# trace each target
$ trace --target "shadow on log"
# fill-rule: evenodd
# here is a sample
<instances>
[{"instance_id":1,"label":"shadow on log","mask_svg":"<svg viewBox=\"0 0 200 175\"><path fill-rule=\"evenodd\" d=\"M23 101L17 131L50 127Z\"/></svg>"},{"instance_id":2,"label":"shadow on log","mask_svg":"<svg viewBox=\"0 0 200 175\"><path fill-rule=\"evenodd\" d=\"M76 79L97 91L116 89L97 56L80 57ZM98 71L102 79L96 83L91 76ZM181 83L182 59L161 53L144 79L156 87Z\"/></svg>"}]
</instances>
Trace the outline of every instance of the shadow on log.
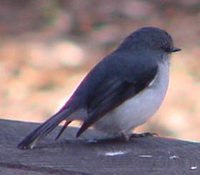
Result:
<instances>
[{"instance_id":1,"label":"shadow on log","mask_svg":"<svg viewBox=\"0 0 200 175\"><path fill-rule=\"evenodd\" d=\"M0 172L5 175L12 174L19 175L23 174L30 175L58 174L73 175L108 175L112 174L119 175L150 175L177 175L200 174L200 143L196 143L177 140L157 137L136 138L129 142L121 142L90 144L84 141L87 137L91 137L94 135L94 131L90 130L80 139L75 139L74 137L77 130L76 128L68 128L59 141L53 141L57 133L56 131L46 137L35 149L29 150L21 150L17 149L17 144L39 124L14 121L0 120Z\"/></svg>"}]
</instances>

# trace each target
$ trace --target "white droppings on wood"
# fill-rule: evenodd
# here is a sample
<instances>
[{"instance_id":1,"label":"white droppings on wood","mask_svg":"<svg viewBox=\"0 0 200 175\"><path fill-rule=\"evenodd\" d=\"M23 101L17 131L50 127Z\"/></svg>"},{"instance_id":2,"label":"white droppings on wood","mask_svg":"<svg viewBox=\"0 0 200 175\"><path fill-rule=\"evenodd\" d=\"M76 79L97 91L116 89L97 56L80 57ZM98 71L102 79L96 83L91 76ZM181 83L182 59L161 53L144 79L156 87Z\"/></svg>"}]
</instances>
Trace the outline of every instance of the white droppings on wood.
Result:
<instances>
[{"instance_id":1,"label":"white droppings on wood","mask_svg":"<svg viewBox=\"0 0 200 175\"><path fill-rule=\"evenodd\" d=\"M190 170L196 170L197 168L197 166L192 166L191 165Z\"/></svg>"},{"instance_id":2,"label":"white droppings on wood","mask_svg":"<svg viewBox=\"0 0 200 175\"><path fill-rule=\"evenodd\" d=\"M139 155L139 157L146 158L151 158L153 156L151 155Z\"/></svg>"},{"instance_id":3,"label":"white droppings on wood","mask_svg":"<svg viewBox=\"0 0 200 175\"><path fill-rule=\"evenodd\" d=\"M115 151L111 152L107 152L106 151L105 156L117 156L127 154L127 152L121 151Z\"/></svg>"},{"instance_id":4,"label":"white droppings on wood","mask_svg":"<svg viewBox=\"0 0 200 175\"><path fill-rule=\"evenodd\" d=\"M173 155L172 155L168 158L172 160L180 158L178 157L180 156Z\"/></svg>"}]
</instances>

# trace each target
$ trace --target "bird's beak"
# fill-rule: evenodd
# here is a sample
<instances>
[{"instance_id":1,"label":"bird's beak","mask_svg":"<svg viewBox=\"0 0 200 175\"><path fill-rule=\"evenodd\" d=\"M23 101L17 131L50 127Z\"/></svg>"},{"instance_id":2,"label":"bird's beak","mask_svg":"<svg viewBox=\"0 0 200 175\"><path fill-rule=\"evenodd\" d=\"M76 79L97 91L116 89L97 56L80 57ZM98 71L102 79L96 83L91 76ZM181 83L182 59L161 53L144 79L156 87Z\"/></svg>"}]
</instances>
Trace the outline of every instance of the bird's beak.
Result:
<instances>
[{"instance_id":1,"label":"bird's beak","mask_svg":"<svg viewBox=\"0 0 200 175\"><path fill-rule=\"evenodd\" d=\"M175 52L182 51L180 50L182 49L178 48L175 47L171 49L171 52Z\"/></svg>"}]
</instances>

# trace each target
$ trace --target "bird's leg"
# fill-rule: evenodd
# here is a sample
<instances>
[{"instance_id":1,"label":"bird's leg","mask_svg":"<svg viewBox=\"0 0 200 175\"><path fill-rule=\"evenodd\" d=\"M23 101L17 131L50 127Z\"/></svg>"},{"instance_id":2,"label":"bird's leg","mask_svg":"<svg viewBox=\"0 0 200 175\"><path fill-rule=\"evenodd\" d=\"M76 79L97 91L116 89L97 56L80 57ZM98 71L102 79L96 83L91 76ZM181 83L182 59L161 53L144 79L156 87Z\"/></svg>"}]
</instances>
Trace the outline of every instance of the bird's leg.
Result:
<instances>
[{"instance_id":1,"label":"bird's leg","mask_svg":"<svg viewBox=\"0 0 200 175\"><path fill-rule=\"evenodd\" d=\"M158 136L158 134L157 133L143 132L145 133L141 133L135 134L137 133L132 133L129 135L129 139L140 138L145 137L149 137Z\"/></svg>"},{"instance_id":2,"label":"bird's leg","mask_svg":"<svg viewBox=\"0 0 200 175\"><path fill-rule=\"evenodd\" d=\"M110 137L97 139L93 139L87 140L87 143L95 144L96 143L105 143L120 142L127 142L133 139L138 138L149 137L158 136L158 134L154 133L146 132L144 133L138 133L140 134L132 133L128 133L130 134L125 133L121 133L118 135Z\"/></svg>"},{"instance_id":3,"label":"bird's leg","mask_svg":"<svg viewBox=\"0 0 200 175\"><path fill-rule=\"evenodd\" d=\"M116 135L104 138L96 139L92 139L86 141L89 143L105 143L120 142L126 142L130 140L130 133L129 135L124 133L120 133L119 135Z\"/></svg>"}]
</instances>

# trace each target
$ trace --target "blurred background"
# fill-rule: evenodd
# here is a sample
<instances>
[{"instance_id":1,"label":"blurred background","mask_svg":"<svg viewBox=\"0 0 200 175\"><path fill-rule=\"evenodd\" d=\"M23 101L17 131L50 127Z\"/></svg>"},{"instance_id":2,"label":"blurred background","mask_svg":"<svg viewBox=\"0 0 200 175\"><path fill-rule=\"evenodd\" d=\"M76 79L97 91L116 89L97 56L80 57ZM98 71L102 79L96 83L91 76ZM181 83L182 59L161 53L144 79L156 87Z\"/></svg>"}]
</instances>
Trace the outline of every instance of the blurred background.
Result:
<instances>
[{"instance_id":1,"label":"blurred background","mask_svg":"<svg viewBox=\"0 0 200 175\"><path fill-rule=\"evenodd\" d=\"M19 0L15 1L9 0L0 0L0 118L14 120L41 122L45 120L58 110L68 98L89 70L107 54L113 50L121 41L125 37L133 31L144 26L156 26L167 30L173 37L176 46L182 49L182 51L172 55L170 82L168 93L162 106L155 116L146 124L137 129L138 132L146 131L155 132L162 136L171 137L194 141L200 141L200 33L200 0L181 0L177 1L171 0L105 0L107 1L91 0Z\"/></svg>"}]
</instances>

